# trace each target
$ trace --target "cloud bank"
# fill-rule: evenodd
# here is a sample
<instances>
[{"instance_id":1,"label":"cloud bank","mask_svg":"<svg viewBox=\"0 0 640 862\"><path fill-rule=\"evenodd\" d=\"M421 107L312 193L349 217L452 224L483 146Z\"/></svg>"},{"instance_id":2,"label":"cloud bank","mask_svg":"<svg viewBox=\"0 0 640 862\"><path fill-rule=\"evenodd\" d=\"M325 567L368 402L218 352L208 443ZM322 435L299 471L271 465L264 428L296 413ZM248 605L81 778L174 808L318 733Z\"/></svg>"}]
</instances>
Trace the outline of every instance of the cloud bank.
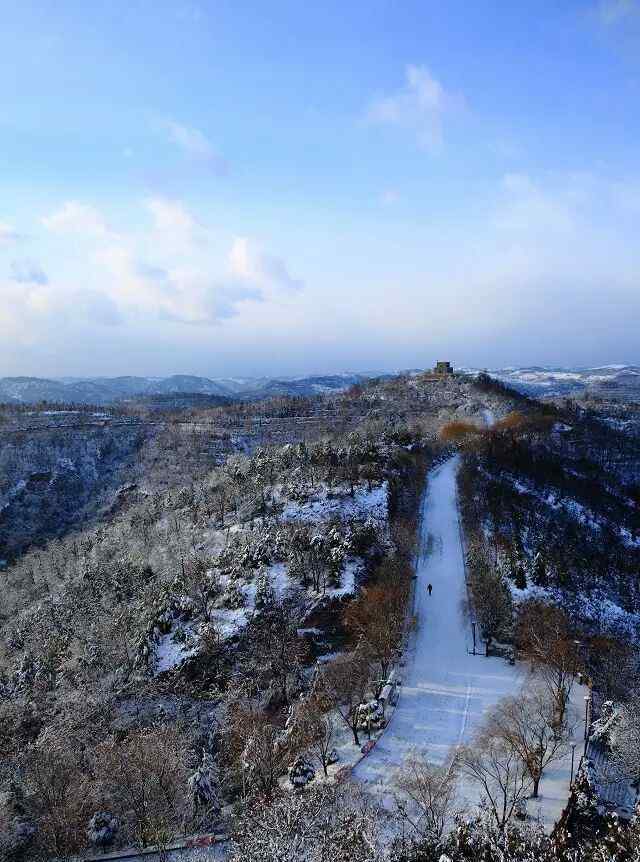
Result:
<instances>
[{"instance_id":1,"label":"cloud bank","mask_svg":"<svg viewBox=\"0 0 640 862\"><path fill-rule=\"evenodd\" d=\"M4 246L8 246L18 241L21 237L19 233L9 224L5 222L0 222L0 247Z\"/></svg>"},{"instance_id":2,"label":"cloud bank","mask_svg":"<svg viewBox=\"0 0 640 862\"><path fill-rule=\"evenodd\" d=\"M182 201L155 196L138 202L139 227L125 229L89 203L64 202L40 221L62 258L76 263L69 272L28 258L13 262L7 278L0 281L0 330L6 350L27 345L34 356L58 342L68 360L63 373L72 373L87 338L112 372L117 343L138 344L151 358L145 367L133 366L129 347L117 371L153 373L157 362L161 371L221 369L241 373L343 367L420 366L424 353L441 352L457 361L488 365L508 361L561 361L566 351L584 350L584 362L590 361L595 343L602 352L594 361L604 361L621 346L629 353L634 322L640 320L640 249L631 240L636 230L640 186L631 178L610 179L584 172L537 176L514 171L503 176L468 219L411 226L410 232L389 224L374 236L366 230L336 246L334 237L316 238L329 276L303 281L295 266L254 238L220 231Z\"/></svg>"},{"instance_id":3,"label":"cloud bank","mask_svg":"<svg viewBox=\"0 0 640 862\"><path fill-rule=\"evenodd\" d=\"M100 326L137 328L151 322L210 327L237 316L246 304L277 302L280 296L302 291L303 281L291 274L284 259L263 249L258 242L247 237L232 238L223 257L216 257L211 250L217 238L181 201L154 197L140 203L140 212L147 217L144 228L136 232L116 231L107 226L107 219L95 206L72 199L42 217L40 222L79 272L90 273L89 279L71 275L50 277L37 262L27 259L13 261L7 281L0 284L3 302L0 308L0 331L26 344L38 337L46 338L47 329L63 320Z\"/></svg>"},{"instance_id":4,"label":"cloud bank","mask_svg":"<svg viewBox=\"0 0 640 862\"><path fill-rule=\"evenodd\" d=\"M405 82L403 87L393 93L380 96L373 100L366 110L366 119L373 125L388 126L406 130L414 134L420 147L434 149L441 145L443 138L443 125L445 114L461 101L445 90L443 86L431 73L427 67L420 65L408 65L405 70Z\"/></svg>"}]
</instances>

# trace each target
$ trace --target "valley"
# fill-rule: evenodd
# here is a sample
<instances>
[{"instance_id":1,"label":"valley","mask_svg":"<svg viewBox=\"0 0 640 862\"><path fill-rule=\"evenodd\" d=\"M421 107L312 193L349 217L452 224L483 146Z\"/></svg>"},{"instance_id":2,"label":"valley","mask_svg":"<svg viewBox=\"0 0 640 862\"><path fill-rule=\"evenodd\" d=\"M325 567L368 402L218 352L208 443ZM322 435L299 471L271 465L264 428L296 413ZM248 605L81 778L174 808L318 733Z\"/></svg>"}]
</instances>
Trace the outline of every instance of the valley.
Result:
<instances>
[{"instance_id":1,"label":"valley","mask_svg":"<svg viewBox=\"0 0 640 862\"><path fill-rule=\"evenodd\" d=\"M88 853L92 847L156 846L163 836L226 834L225 854L234 860L258 858L267 839L253 823L252 805L266 800L276 821L286 804L301 805L311 835L318 825L305 806L318 799L340 820L356 802L331 803L336 794L363 794L362 835L381 830L387 847L405 833L415 842L443 841L462 810L484 810L499 830L518 812L549 836L559 818L584 818L569 771L590 782L595 807L608 796L603 779L569 754L579 737L583 691L595 722L611 700L622 716L633 701L638 664L640 530L637 477L640 464L635 438L572 404L537 401L485 375L415 375L369 380L337 393L150 411L143 403L102 412L4 409L2 457L6 476L2 528L4 548L0 698L7 840L18 854ZM535 770L504 733L523 717L544 755ZM490 771L499 751L511 752L510 776L502 786ZM108 814L115 822L98 842L87 838L87 823ZM130 802L141 782L150 788L153 810ZM615 738L598 761L613 769L622 743ZM423 795L430 785L447 804L436 813ZM51 786L63 786L54 810L46 803Z\"/></svg>"}]
</instances>

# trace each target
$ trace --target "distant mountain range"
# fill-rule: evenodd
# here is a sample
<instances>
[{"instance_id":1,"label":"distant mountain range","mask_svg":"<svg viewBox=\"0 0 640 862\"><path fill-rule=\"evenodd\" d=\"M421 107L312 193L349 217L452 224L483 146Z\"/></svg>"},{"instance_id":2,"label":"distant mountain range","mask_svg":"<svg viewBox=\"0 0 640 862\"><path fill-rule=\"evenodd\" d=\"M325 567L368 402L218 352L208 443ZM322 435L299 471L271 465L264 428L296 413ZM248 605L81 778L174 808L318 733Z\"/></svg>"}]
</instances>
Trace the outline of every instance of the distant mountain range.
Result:
<instances>
[{"instance_id":1,"label":"distant mountain range","mask_svg":"<svg viewBox=\"0 0 640 862\"><path fill-rule=\"evenodd\" d=\"M28 404L40 402L104 405L130 399L161 397L165 399L172 395L196 395L230 399L255 400L279 395L290 396L304 396L343 391L349 387L375 377L391 377L396 375L388 372L349 373L290 377L221 377L211 378L188 375L177 375L161 378L128 376L109 378L104 377L47 379L32 377L0 377L0 403L19 403ZM521 392L538 397L591 395L640 402L640 366L626 365L608 365L591 368L565 368L534 366L493 369L489 373ZM477 373L477 369L459 369L469 373ZM401 373L419 373L413 370Z\"/></svg>"},{"instance_id":2,"label":"distant mountain range","mask_svg":"<svg viewBox=\"0 0 640 862\"><path fill-rule=\"evenodd\" d=\"M391 376L372 372L273 378L210 378L187 375L175 375L164 378L139 377L46 379L33 377L10 377L0 378L0 402L29 404L39 402L88 404L103 405L134 398L188 394L247 400L265 398L278 395L295 396L308 396L324 393L342 391L353 385L374 377Z\"/></svg>"},{"instance_id":3,"label":"distant mountain range","mask_svg":"<svg viewBox=\"0 0 640 862\"><path fill-rule=\"evenodd\" d=\"M630 401L640 401L640 366L619 364L585 368L559 368L535 366L497 369L488 373L523 393L539 397L565 396L580 397L589 396Z\"/></svg>"}]
</instances>

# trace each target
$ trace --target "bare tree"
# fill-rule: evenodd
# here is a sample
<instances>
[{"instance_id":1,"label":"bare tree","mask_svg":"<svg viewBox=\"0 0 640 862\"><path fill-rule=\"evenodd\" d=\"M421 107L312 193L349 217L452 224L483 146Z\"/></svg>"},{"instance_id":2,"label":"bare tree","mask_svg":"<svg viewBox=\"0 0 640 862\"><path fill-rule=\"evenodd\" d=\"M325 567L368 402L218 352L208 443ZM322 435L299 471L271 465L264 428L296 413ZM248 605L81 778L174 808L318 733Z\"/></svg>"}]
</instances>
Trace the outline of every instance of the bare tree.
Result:
<instances>
[{"instance_id":1,"label":"bare tree","mask_svg":"<svg viewBox=\"0 0 640 862\"><path fill-rule=\"evenodd\" d=\"M89 632L88 645L94 663L104 670L117 670L126 682L135 671L139 660L140 624L138 606L121 605L110 613L105 612L104 616L95 620Z\"/></svg>"},{"instance_id":2,"label":"bare tree","mask_svg":"<svg viewBox=\"0 0 640 862\"><path fill-rule=\"evenodd\" d=\"M593 681L593 685L605 699L611 699L618 702L625 699L629 696L629 680L639 679L639 658L633 644L621 637L615 636L597 635L589 640L589 668Z\"/></svg>"},{"instance_id":3,"label":"bare tree","mask_svg":"<svg viewBox=\"0 0 640 862\"><path fill-rule=\"evenodd\" d=\"M284 774L292 756L292 747L280 728L275 726L263 713L254 713L249 726L245 727L246 736L242 755L243 785L245 792L249 790L269 798L273 796L277 789L280 776ZM248 781L250 787L245 786Z\"/></svg>"},{"instance_id":4,"label":"bare tree","mask_svg":"<svg viewBox=\"0 0 640 862\"><path fill-rule=\"evenodd\" d=\"M132 837L141 846L147 846L168 830L173 834L177 832L189 807L188 774L186 763L186 740L174 726L164 725L133 732L123 739L112 736L103 742L96 751L96 772L121 821L128 824Z\"/></svg>"},{"instance_id":5,"label":"bare tree","mask_svg":"<svg viewBox=\"0 0 640 862\"><path fill-rule=\"evenodd\" d=\"M483 796L483 800L497 828L502 830L511 819L521 801L526 798L531 782L530 776L518 752L499 735L494 734L486 727L476 739L473 745L460 748L459 755L461 772L480 786Z\"/></svg>"},{"instance_id":6,"label":"bare tree","mask_svg":"<svg viewBox=\"0 0 640 862\"><path fill-rule=\"evenodd\" d=\"M227 642L219 626L214 623L210 622L200 630L200 655L205 659L204 666L206 672L207 678L218 680L224 675L226 666L228 662L229 650Z\"/></svg>"},{"instance_id":7,"label":"bare tree","mask_svg":"<svg viewBox=\"0 0 640 862\"><path fill-rule=\"evenodd\" d=\"M396 778L396 784L404 796L408 797L409 803L401 797L396 797L396 803L402 815L412 826L420 836L436 840L441 838L447 824L453 816L457 798L456 788L459 763L457 753L442 766L429 762L424 754L414 752L406 758Z\"/></svg>"},{"instance_id":8,"label":"bare tree","mask_svg":"<svg viewBox=\"0 0 640 862\"><path fill-rule=\"evenodd\" d=\"M185 592L192 600L197 610L205 621L209 621L214 602L221 592L219 580L214 573L210 571L212 562L199 555L181 556L181 579Z\"/></svg>"},{"instance_id":9,"label":"bare tree","mask_svg":"<svg viewBox=\"0 0 640 862\"><path fill-rule=\"evenodd\" d=\"M325 537L312 529L307 525L298 525L290 531L288 551L289 571L296 577L300 579L301 584L306 590L310 585L315 593L325 592L332 573L332 568L330 564L330 549Z\"/></svg>"},{"instance_id":10,"label":"bare tree","mask_svg":"<svg viewBox=\"0 0 640 862\"><path fill-rule=\"evenodd\" d=\"M350 786L310 786L305 793L279 795L267 807L261 800L244 807L234 826L232 836L230 862L262 862L275 859L291 862L374 862L381 857L378 847L380 827L380 814L374 810L369 800Z\"/></svg>"},{"instance_id":11,"label":"bare tree","mask_svg":"<svg viewBox=\"0 0 640 862\"><path fill-rule=\"evenodd\" d=\"M94 797L91 786L84 773L79 752L59 741L45 736L40 743L29 747L24 753L22 766L30 809L38 824L38 843L47 854L63 857L81 848L85 842L85 829L87 821L91 814Z\"/></svg>"},{"instance_id":12,"label":"bare tree","mask_svg":"<svg viewBox=\"0 0 640 862\"><path fill-rule=\"evenodd\" d=\"M490 716L493 733L499 736L517 752L533 783L533 797L538 798L539 784L545 769L549 764L563 757L566 752L569 735L566 721L560 724L555 701L544 687L534 686L516 697L507 698L500 702Z\"/></svg>"},{"instance_id":13,"label":"bare tree","mask_svg":"<svg viewBox=\"0 0 640 862\"><path fill-rule=\"evenodd\" d=\"M293 723L293 735L297 739L299 748L307 748L323 768L324 775L328 775L327 767L331 764L331 753L337 737L337 730L333 716L330 712L325 711L321 698L311 696L301 701L295 713Z\"/></svg>"},{"instance_id":14,"label":"bare tree","mask_svg":"<svg viewBox=\"0 0 640 862\"><path fill-rule=\"evenodd\" d=\"M306 654L306 645L298 633L298 627L302 612L302 597L295 592L288 593L281 599L277 599L271 590L266 596L263 607L254 616L246 631L245 637L249 646L247 674L264 678L265 682L275 688L278 702L288 704L292 689L299 683L302 664Z\"/></svg>"}]
</instances>

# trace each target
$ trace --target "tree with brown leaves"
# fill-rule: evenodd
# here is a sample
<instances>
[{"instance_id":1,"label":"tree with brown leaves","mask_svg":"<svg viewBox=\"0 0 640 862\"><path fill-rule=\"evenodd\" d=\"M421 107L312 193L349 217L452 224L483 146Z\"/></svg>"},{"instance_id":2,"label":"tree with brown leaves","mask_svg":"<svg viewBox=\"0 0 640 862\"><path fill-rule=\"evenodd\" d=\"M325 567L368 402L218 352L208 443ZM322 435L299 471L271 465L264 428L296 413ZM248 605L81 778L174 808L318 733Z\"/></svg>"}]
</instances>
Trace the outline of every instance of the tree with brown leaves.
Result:
<instances>
[{"instance_id":1,"label":"tree with brown leaves","mask_svg":"<svg viewBox=\"0 0 640 862\"><path fill-rule=\"evenodd\" d=\"M406 611L407 593L403 586L384 584L366 588L357 599L352 602L347 609L344 618L345 626L355 642L360 644L363 654L369 658L376 672L375 689L375 696L378 697L386 681L399 649L405 620Z\"/></svg>"},{"instance_id":2,"label":"tree with brown leaves","mask_svg":"<svg viewBox=\"0 0 640 862\"><path fill-rule=\"evenodd\" d=\"M555 702L559 724L564 722L570 694L579 665L579 644L572 635L568 619L562 609L537 600L532 600L521 605L517 623L516 636L517 647L536 669L537 675L543 682Z\"/></svg>"},{"instance_id":3,"label":"tree with brown leaves","mask_svg":"<svg viewBox=\"0 0 640 862\"><path fill-rule=\"evenodd\" d=\"M370 667L366 657L362 650L358 649L352 653L341 655L324 665L319 674L316 685L317 692L327 700L353 734L355 744L359 746L360 742L358 734L358 719L357 708L364 701L370 681Z\"/></svg>"}]
</instances>

